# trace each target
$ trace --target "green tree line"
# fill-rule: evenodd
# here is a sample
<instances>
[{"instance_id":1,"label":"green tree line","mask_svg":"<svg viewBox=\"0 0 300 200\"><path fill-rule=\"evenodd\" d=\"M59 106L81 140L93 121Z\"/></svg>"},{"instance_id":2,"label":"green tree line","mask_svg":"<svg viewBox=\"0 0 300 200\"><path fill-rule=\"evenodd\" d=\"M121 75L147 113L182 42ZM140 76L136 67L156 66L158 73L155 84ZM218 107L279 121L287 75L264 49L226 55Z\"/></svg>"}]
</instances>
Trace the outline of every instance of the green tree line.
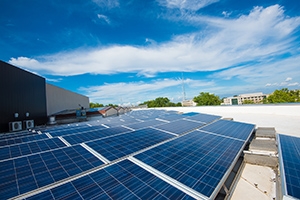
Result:
<instances>
[{"instance_id":1,"label":"green tree line","mask_svg":"<svg viewBox=\"0 0 300 200\"><path fill-rule=\"evenodd\" d=\"M300 90L290 90L286 88L282 88L284 89L276 90L265 99L264 99L262 103L266 104L271 103L287 103L300 102ZM222 99L218 96L214 94L207 92L200 92L199 95L194 97L193 101L197 103L197 107L198 106L220 105L222 103ZM159 97L153 100L146 101L138 105L146 105L149 107L147 108L156 107L175 107L182 106L181 102L175 103L171 102L167 97ZM90 103L90 108L103 107L104 107L104 105L103 104L95 103ZM253 104L255 103L251 100L245 100L244 99L243 104ZM110 106L117 107L118 105L109 104L105 106L108 106Z\"/></svg>"},{"instance_id":2,"label":"green tree line","mask_svg":"<svg viewBox=\"0 0 300 200\"><path fill-rule=\"evenodd\" d=\"M300 90L290 90L286 88L284 88L280 90L276 90L270 95L265 99L263 103L291 103L300 102Z\"/></svg>"}]
</instances>

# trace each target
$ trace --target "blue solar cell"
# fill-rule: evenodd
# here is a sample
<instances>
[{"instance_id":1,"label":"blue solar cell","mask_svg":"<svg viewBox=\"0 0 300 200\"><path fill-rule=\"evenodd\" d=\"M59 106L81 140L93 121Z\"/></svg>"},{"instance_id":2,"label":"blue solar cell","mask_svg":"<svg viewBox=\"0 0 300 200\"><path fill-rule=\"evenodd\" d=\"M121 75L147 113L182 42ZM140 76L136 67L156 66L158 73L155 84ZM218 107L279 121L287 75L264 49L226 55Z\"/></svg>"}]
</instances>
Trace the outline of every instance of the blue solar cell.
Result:
<instances>
[{"instance_id":1,"label":"blue solar cell","mask_svg":"<svg viewBox=\"0 0 300 200\"><path fill-rule=\"evenodd\" d=\"M178 134L182 134L193 130L199 128L204 125L206 124L199 122L197 122L189 121L181 119L181 120L172 121L172 122L156 126L155 127L159 129L167 131Z\"/></svg>"},{"instance_id":2,"label":"blue solar cell","mask_svg":"<svg viewBox=\"0 0 300 200\"><path fill-rule=\"evenodd\" d=\"M149 120L142 122L131 124L126 125L126 126L134 129L138 129L145 128L151 126L156 126L161 124L165 124L167 122L163 122L158 120L152 119L153 120Z\"/></svg>"},{"instance_id":3,"label":"blue solar cell","mask_svg":"<svg viewBox=\"0 0 300 200\"><path fill-rule=\"evenodd\" d=\"M30 132L26 130L26 131L19 132L15 133L12 133L0 134L0 141L10 139L24 137L24 136L37 135L37 133Z\"/></svg>"},{"instance_id":4,"label":"blue solar cell","mask_svg":"<svg viewBox=\"0 0 300 200\"><path fill-rule=\"evenodd\" d=\"M190 112L182 114L184 116L190 116L188 117L200 114L196 112Z\"/></svg>"},{"instance_id":5,"label":"blue solar cell","mask_svg":"<svg viewBox=\"0 0 300 200\"><path fill-rule=\"evenodd\" d=\"M0 160L3 160L17 157L32 154L41 152L58 148L62 147L66 147L66 146L62 141L57 138L51 138L53 139L48 139L35 141L31 142L7 146L0 148Z\"/></svg>"},{"instance_id":6,"label":"blue solar cell","mask_svg":"<svg viewBox=\"0 0 300 200\"><path fill-rule=\"evenodd\" d=\"M185 116L178 114L164 114L166 115L161 115L157 117L157 118L169 121L175 121L173 120L183 119Z\"/></svg>"},{"instance_id":7,"label":"blue solar cell","mask_svg":"<svg viewBox=\"0 0 300 200\"><path fill-rule=\"evenodd\" d=\"M79 146L68 147L61 149L46 152L34 155L1 162L0 169L0 179L2 182L0 193L0 197L5 196L9 198L44 186L64 179L87 170L103 164L101 161L82 147L78 145Z\"/></svg>"},{"instance_id":8,"label":"blue solar cell","mask_svg":"<svg viewBox=\"0 0 300 200\"><path fill-rule=\"evenodd\" d=\"M234 163L233 162L241 151L244 144L244 142L214 135L205 133L200 131L193 131L193 132L144 152L135 156L134 157L171 177L203 194L208 197L210 197L226 173Z\"/></svg>"},{"instance_id":9,"label":"blue solar cell","mask_svg":"<svg viewBox=\"0 0 300 200\"><path fill-rule=\"evenodd\" d=\"M217 120L221 118L220 116L211 115L207 114L198 113L198 114L187 117L185 118L192 120L199 121L205 123L209 123L213 121Z\"/></svg>"},{"instance_id":10,"label":"blue solar cell","mask_svg":"<svg viewBox=\"0 0 300 200\"><path fill-rule=\"evenodd\" d=\"M98 140L86 143L86 144L106 158L111 161L122 157L138 151L158 143L168 139L174 137L173 135L157 130L150 128L145 128L125 134L120 135L113 137Z\"/></svg>"},{"instance_id":11,"label":"blue solar cell","mask_svg":"<svg viewBox=\"0 0 300 200\"><path fill-rule=\"evenodd\" d=\"M152 174L136 165L130 161L126 160L115 164L70 182L42 193L49 197L50 195L56 198L68 198L71 196L75 198L79 196L84 199L194 199L181 191L158 178ZM38 199L43 195L38 194L27 199Z\"/></svg>"},{"instance_id":12,"label":"blue solar cell","mask_svg":"<svg viewBox=\"0 0 300 200\"><path fill-rule=\"evenodd\" d=\"M122 133L129 132L130 130L126 128L120 126L120 127L107 128L99 130L96 130L92 132L82 133L75 134L62 137L66 140L66 141L73 145L89 141L106 137L111 136Z\"/></svg>"},{"instance_id":13,"label":"blue solar cell","mask_svg":"<svg viewBox=\"0 0 300 200\"><path fill-rule=\"evenodd\" d=\"M238 122L227 120L219 120L202 128L201 129L201 130L210 132L221 135L226 136L232 137L238 139L245 140L250 136L253 131L255 127L255 125Z\"/></svg>"},{"instance_id":14,"label":"blue solar cell","mask_svg":"<svg viewBox=\"0 0 300 200\"><path fill-rule=\"evenodd\" d=\"M39 135L33 135L27 136L16 138L11 138L3 140L0 141L0 147L1 147L9 145L17 144L25 142L29 142L33 141L40 140L48 138L45 134L41 134Z\"/></svg>"},{"instance_id":15,"label":"blue solar cell","mask_svg":"<svg viewBox=\"0 0 300 200\"><path fill-rule=\"evenodd\" d=\"M45 132L49 132L53 137L56 136L62 136L76 134L81 133L85 133L94 131L104 129L106 128L102 126L79 126L81 127L71 128L67 128L58 130L48 131Z\"/></svg>"},{"instance_id":16,"label":"blue solar cell","mask_svg":"<svg viewBox=\"0 0 300 200\"><path fill-rule=\"evenodd\" d=\"M283 184L284 184L283 188L285 195L289 195L294 197L300 199L300 138L290 136L282 135L278 135L280 144L279 152L281 156L280 162L283 167Z\"/></svg>"}]
</instances>

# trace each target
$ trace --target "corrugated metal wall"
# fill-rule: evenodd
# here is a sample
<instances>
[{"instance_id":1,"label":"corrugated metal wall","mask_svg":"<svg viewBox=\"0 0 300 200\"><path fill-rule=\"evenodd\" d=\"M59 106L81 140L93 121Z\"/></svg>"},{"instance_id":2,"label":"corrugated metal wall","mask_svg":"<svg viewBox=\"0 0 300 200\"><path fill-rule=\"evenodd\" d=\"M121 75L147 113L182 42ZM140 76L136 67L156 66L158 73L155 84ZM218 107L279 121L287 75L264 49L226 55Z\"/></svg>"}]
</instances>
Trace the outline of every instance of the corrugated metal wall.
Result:
<instances>
[{"instance_id":1,"label":"corrugated metal wall","mask_svg":"<svg viewBox=\"0 0 300 200\"><path fill-rule=\"evenodd\" d=\"M46 83L46 87L47 105L47 112L48 116L61 111L66 110L78 109L82 107L81 106L85 108L89 108L89 98L86 96L66 90L62 88Z\"/></svg>"},{"instance_id":2,"label":"corrugated metal wall","mask_svg":"<svg viewBox=\"0 0 300 200\"><path fill-rule=\"evenodd\" d=\"M0 131L5 132L9 130L8 123L14 121L21 121L29 119L34 119L36 124L45 124L47 121L46 98L45 79L41 77L16 67L2 61L0 61ZM19 117L15 120L14 113L19 113ZM28 111L29 117L24 116Z\"/></svg>"}]
</instances>

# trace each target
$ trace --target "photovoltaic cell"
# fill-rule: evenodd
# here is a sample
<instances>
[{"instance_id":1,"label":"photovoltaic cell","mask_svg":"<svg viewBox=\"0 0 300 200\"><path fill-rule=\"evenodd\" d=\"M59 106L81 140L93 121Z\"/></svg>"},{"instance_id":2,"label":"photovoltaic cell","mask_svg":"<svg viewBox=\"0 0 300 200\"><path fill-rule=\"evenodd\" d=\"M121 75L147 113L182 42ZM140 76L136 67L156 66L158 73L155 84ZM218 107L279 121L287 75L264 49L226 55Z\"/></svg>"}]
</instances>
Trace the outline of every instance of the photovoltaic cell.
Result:
<instances>
[{"instance_id":1,"label":"photovoltaic cell","mask_svg":"<svg viewBox=\"0 0 300 200\"><path fill-rule=\"evenodd\" d=\"M209 123L213 121L217 120L221 118L220 116L211 115L199 113L197 114L192 116L186 117L188 119L198 121L205 123Z\"/></svg>"},{"instance_id":2,"label":"photovoltaic cell","mask_svg":"<svg viewBox=\"0 0 300 200\"><path fill-rule=\"evenodd\" d=\"M161 124L165 124L167 122L163 122L158 120L152 119L154 120L150 120L142 122L131 124L126 125L126 126L134 129L138 129L145 128L151 126L156 126Z\"/></svg>"},{"instance_id":3,"label":"photovoltaic cell","mask_svg":"<svg viewBox=\"0 0 300 200\"><path fill-rule=\"evenodd\" d=\"M91 126L85 126L87 127L73 128L66 128L62 130L54 131L49 131L50 134L54 137L69 135L81 133L88 132L97 131L95 130L105 129L105 127L101 126L95 126L89 127Z\"/></svg>"},{"instance_id":4,"label":"photovoltaic cell","mask_svg":"<svg viewBox=\"0 0 300 200\"><path fill-rule=\"evenodd\" d=\"M79 145L75 146L69 147L34 155L10 160L2 162L0 162L0 181L1 179L0 188L0 198L7 199L19 195L44 186L64 179L103 164L100 160Z\"/></svg>"},{"instance_id":5,"label":"photovoltaic cell","mask_svg":"<svg viewBox=\"0 0 300 200\"><path fill-rule=\"evenodd\" d=\"M0 149L0 160L3 160L21 156L37 153L53 149L56 149L62 147L66 147L66 146L60 139L56 138L51 138L53 139L48 139L36 141L25 143L14 145L8 146L1 148Z\"/></svg>"},{"instance_id":6,"label":"photovoltaic cell","mask_svg":"<svg viewBox=\"0 0 300 200\"><path fill-rule=\"evenodd\" d=\"M93 140L98 139L105 137L112 136L121 133L129 132L130 130L126 128L122 127L114 127L112 128L107 128L99 130L96 130L92 132L82 133L75 134L62 137L66 140L66 141L72 145L81 143Z\"/></svg>"},{"instance_id":7,"label":"photovoltaic cell","mask_svg":"<svg viewBox=\"0 0 300 200\"><path fill-rule=\"evenodd\" d=\"M214 135L205 133L200 131L194 131L181 137L156 147L134 156L136 158L163 173L171 177L208 197L210 197L226 173L234 163L233 162L237 157L243 146L244 142Z\"/></svg>"},{"instance_id":8,"label":"photovoltaic cell","mask_svg":"<svg viewBox=\"0 0 300 200\"><path fill-rule=\"evenodd\" d=\"M154 127L156 128L167 131L178 134L182 134L193 130L199 128L204 125L206 124L199 122L197 122L189 121L181 119L181 120L172 121L172 122L159 125Z\"/></svg>"},{"instance_id":9,"label":"photovoltaic cell","mask_svg":"<svg viewBox=\"0 0 300 200\"><path fill-rule=\"evenodd\" d=\"M1 140L0 143L0 147L6 146L9 145L18 144L26 142L37 141L35 140L40 140L48 138L45 134L41 134L37 135L32 135L23 137L15 138L10 138L5 140Z\"/></svg>"},{"instance_id":10,"label":"photovoltaic cell","mask_svg":"<svg viewBox=\"0 0 300 200\"><path fill-rule=\"evenodd\" d=\"M280 163L283 168L282 170L284 171L282 175L284 177L282 182L283 186L283 194L288 195L298 199L300 199L300 138L296 137L289 136L278 134L279 139L280 145L279 144Z\"/></svg>"},{"instance_id":11,"label":"photovoltaic cell","mask_svg":"<svg viewBox=\"0 0 300 200\"><path fill-rule=\"evenodd\" d=\"M89 142L86 144L93 149L112 162L114 160L130 154L151 146L158 143L171 138L174 137L173 135L157 130L150 128L142 129L128 133L116 136Z\"/></svg>"},{"instance_id":12,"label":"photovoltaic cell","mask_svg":"<svg viewBox=\"0 0 300 200\"><path fill-rule=\"evenodd\" d=\"M168 115L162 115L157 117L157 118L169 121L171 122L172 121L180 119L183 119L185 116L177 114L170 114Z\"/></svg>"},{"instance_id":13,"label":"photovoltaic cell","mask_svg":"<svg viewBox=\"0 0 300 200\"><path fill-rule=\"evenodd\" d=\"M231 137L243 140L246 140L255 128L255 125L238 122L234 121L226 120L219 120L202 128L201 129L201 130L211 132L213 133Z\"/></svg>"},{"instance_id":14,"label":"photovoltaic cell","mask_svg":"<svg viewBox=\"0 0 300 200\"><path fill-rule=\"evenodd\" d=\"M115 164L93 173L52 189L28 198L31 200L36 199L40 200L41 197L45 197L49 199L59 199L63 198L70 199L194 199L192 198L176 188L153 175L147 171L141 168L130 161L126 160Z\"/></svg>"},{"instance_id":15,"label":"photovoltaic cell","mask_svg":"<svg viewBox=\"0 0 300 200\"><path fill-rule=\"evenodd\" d=\"M0 141L14 138L25 137L23 136L37 135L37 133L35 133L27 131L21 131L23 132L11 133L0 134Z\"/></svg>"}]
</instances>

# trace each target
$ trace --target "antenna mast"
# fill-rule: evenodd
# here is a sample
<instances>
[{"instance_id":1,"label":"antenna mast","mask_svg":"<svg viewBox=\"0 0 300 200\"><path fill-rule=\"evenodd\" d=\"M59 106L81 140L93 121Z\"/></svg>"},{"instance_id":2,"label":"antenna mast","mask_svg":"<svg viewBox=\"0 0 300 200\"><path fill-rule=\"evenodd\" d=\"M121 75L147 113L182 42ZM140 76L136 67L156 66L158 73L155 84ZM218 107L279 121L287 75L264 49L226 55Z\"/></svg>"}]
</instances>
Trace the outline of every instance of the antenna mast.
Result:
<instances>
[{"instance_id":1,"label":"antenna mast","mask_svg":"<svg viewBox=\"0 0 300 200\"><path fill-rule=\"evenodd\" d=\"M183 98L182 96L183 100L182 99L183 103L186 99L186 95L185 91L184 82L183 71L182 73L182 86Z\"/></svg>"}]
</instances>

